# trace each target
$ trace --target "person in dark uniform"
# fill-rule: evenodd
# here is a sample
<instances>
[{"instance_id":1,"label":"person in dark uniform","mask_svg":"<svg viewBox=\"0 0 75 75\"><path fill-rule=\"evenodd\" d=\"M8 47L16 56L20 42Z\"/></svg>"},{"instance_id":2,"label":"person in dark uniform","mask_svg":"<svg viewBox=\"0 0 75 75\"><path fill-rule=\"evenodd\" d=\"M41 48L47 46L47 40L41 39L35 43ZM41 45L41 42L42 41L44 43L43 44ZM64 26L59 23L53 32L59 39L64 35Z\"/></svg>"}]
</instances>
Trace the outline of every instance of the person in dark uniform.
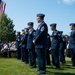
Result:
<instances>
[{"instance_id":1,"label":"person in dark uniform","mask_svg":"<svg viewBox=\"0 0 75 75\"><path fill-rule=\"evenodd\" d=\"M47 34L47 43L46 54L46 63L47 65L51 65L50 58L50 53L49 48L50 50L51 44L50 36L51 35Z\"/></svg>"},{"instance_id":2,"label":"person in dark uniform","mask_svg":"<svg viewBox=\"0 0 75 75\"><path fill-rule=\"evenodd\" d=\"M62 35L63 33L63 31L60 31L61 36L60 47L59 45L59 50L60 62L65 63L65 58L64 51L66 48L66 39L64 35Z\"/></svg>"},{"instance_id":3,"label":"person in dark uniform","mask_svg":"<svg viewBox=\"0 0 75 75\"><path fill-rule=\"evenodd\" d=\"M0 52L2 48L2 40L0 38Z\"/></svg>"},{"instance_id":4,"label":"person in dark uniform","mask_svg":"<svg viewBox=\"0 0 75 75\"><path fill-rule=\"evenodd\" d=\"M20 32L17 32L16 36L17 36L16 40L16 44L17 52L17 59L20 60L21 60L21 46L20 45L21 41L21 37Z\"/></svg>"},{"instance_id":5,"label":"person in dark uniform","mask_svg":"<svg viewBox=\"0 0 75 75\"><path fill-rule=\"evenodd\" d=\"M23 45L25 44L21 45L21 54L22 62L25 62L25 45ZM23 41L25 33L23 28L21 38L21 43Z\"/></svg>"},{"instance_id":6,"label":"person in dark uniform","mask_svg":"<svg viewBox=\"0 0 75 75\"><path fill-rule=\"evenodd\" d=\"M56 30L56 25L58 24L54 23L52 24L50 24L50 25L52 32L53 30L52 35L51 47L52 57L52 62L54 67L55 65L56 69L59 69L60 68L59 59L59 47L60 41L59 43L60 35L60 34L58 30Z\"/></svg>"},{"instance_id":7,"label":"person in dark uniform","mask_svg":"<svg viewBox=\"0 0 75 75\"><path fill-rule=\"evenodd\" d=\"M21 45L22 49L21 47L22 51L21 49L22 55L22 61L26 63L26 65L29 61L28 60L28 55L27 44L27 40L28 32L28 28L25 28L23 31L21 43Z\"/></svg>"},{"instance_id":8,"label":"person in dark uniform","mask_svg":"<svg viewBox=\"0 0 75 75\"><path fill-rule=\"evenodd\" d=\"M72 55L72 66L74 66L75 68L75 23L71 23L70 26L71 31L72 29L70 36L70 38L69 49L71 49Z\"/></svg>"},{"instance_id":9,"label":"person in dark uniform","mask_svg":"<svg viewBox=\"0 0 75 75\"><path fill-rule=\"evenodd\" d=\"M36 59L35 46L33 43L33 39L35 34L35 29L34 31L33 25L34 23L33 22L29 22L28 25L28 29L29 29L28 33L27 44L27 49L29 50L29 54L30 64L31 68L35 68L36 66Z\"/></svg>"},{"instance_id":10,"label":"person in dark uniform","mask_svg":"<svg viewBox=\"0 0 75 75\"><path fill-rule=\"evenodd\" d=\"M44 19L45 15L43 14L37 14L37 21L39 24L38 28L37 28L33 42L35 45L36 50L38 59L38 70L40 73L41 74L45 74L46 72L46 64L45 60L46 56L45 54L47 46L47 37L48 29L47 25L44 21Z\"/></svg>"}]
</instances>

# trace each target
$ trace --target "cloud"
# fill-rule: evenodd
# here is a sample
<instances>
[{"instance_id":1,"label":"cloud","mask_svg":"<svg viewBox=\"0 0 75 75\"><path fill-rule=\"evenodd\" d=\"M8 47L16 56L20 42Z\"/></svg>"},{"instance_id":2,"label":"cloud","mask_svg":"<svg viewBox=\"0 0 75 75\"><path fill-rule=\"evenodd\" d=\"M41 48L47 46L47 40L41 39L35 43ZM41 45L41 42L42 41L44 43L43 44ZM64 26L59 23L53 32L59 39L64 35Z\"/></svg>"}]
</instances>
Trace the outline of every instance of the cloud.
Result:
<instances>
[{"instance_id":1,"label":"cloud","mask_svg":"<svg viewBox=\"0 0 75 75\"><path fill-rule=\"evenodd\" d=\"M58 4L63 3L67 4L71 4L75 3L75 0L57 0Z\"/></svg>"},{"instance_id":2,"label":"cloud","mask_svg":"<svg viewBox=\"0 0 75 75\"><path fill-rule=\"evenodd\" d=\"M61 0L66 4L71 4L75 2L75 0Z\"/></svg>"}]
</instances>

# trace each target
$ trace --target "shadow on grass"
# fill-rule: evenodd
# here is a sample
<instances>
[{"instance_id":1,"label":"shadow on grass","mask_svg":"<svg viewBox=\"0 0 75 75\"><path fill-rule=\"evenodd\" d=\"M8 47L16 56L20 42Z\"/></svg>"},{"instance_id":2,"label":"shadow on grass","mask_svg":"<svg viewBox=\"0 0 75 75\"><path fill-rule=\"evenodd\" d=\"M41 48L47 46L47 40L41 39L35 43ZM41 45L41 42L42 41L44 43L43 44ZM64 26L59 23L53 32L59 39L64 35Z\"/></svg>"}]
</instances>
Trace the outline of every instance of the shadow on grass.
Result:
<instances>
[{"instance_id":1,"label":"shadow on grass","mask_svg":"<svg viewBox=\"0 0 75 75\"><path fill-rule=\"evenodd\" d=\"M55 75L75 75L75 74L69 73L55 73Z\"/></svg>"},{"instance_id":2,"label":"shadow on grass","mask_svg":"<svg viewBox=\"0 0 75 75\"><path fill-rule=\"evenodd\" d=\"M53 72L47 71L47 74L45 75L75 75L75 73L65 73Z\"/></svg>"},{"instance_id":3,"label":"shadow on grass","mask_svg":"<svg viewBox=\"0 0 75 75\"><path fill-rule=\"evenodd\" d=\"M75 75L75 74L69 73L49 73L45 74L36 74L39 75Z\"/></svg>"},{"instance_id":4,"label":"shadow on grass","mask_svg":"<svg viewBox=\"0 0 75 75\"><path fill-rule=\"evenodd\" d=\"M71 64L67 64L67 65L62 66L62 68L69 68L67 69L71 68L69 69L75 69L75 66L74 68Z\"/></svg>"},{"instance_id":5,"label":"shadow on grass","mask_svg":"<svg viewBox=\"0 0 75 75\"><path fill-rule=\"evenodd\" d=\"M47 69L51 69L58 70L52 67L46 67ZM57 69L60 70L64 70L64 68L59 68L61 69Z\"/></svg>"}]
</instances>

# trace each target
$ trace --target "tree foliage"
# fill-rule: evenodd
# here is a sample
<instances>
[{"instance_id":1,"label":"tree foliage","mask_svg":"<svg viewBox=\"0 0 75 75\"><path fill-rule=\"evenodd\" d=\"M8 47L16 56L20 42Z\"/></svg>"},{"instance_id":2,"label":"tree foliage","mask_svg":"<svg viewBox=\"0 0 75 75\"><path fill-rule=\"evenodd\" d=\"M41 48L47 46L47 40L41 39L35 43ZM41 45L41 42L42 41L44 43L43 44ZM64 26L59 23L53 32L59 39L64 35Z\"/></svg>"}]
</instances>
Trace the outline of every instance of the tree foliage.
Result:
<instances>
[{"instance_id":1,"label":"tree foliage","mask_svg":"<svg viewBox=\"0 0 75 75\"><path fill-rule=\"evenodd\" d=\"M0 39L2 39L4 41L14 41L16 37L15 34L16 30L15 32L14 27L16 25L14 25L12 20L5 14L1 16L0 27Z\"/></svg>"}]
</instances>

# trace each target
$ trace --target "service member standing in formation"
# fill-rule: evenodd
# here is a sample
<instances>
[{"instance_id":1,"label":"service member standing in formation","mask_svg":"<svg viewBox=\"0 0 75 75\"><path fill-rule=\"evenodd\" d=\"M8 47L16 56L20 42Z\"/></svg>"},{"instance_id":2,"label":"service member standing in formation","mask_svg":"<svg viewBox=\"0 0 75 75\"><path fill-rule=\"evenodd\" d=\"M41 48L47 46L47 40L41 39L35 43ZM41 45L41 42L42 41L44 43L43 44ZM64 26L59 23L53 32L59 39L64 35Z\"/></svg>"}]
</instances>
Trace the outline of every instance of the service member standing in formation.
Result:
<instances>
[{"instance_id":1,"label":"service member standing in formation","mask_svg":"<svg viewBox=\"0 0 75 75\"><path fill-rule=\"evenodd\" d=\"M27 44L27 49L29 50L29 54L30 64L31 68L35 68L36 66L36 59L35 46L33 42L34 34L35 36L35 31L33 27L34 22L33 24L33 22L29 22L28 25L28 29L29 29L28 33Z\"/></svg>"},{"instance_id":2,"label":"service member standing in formation","mask_svg":"<svg viewBox=\"0 0 75 75\"><path fill-rule=\"evenodd\" d=\"M71 23L73 24L70 24L70 29L72 30L70 36L70 38L69 49L71 49L72 55L72 66L75 66L75 23Z\"/></svg>"},{"instance_id":3,"label":"service member standing in formation","mask_svg":"<svg viewBox=\"0 0 75 75\"><path fill-rule=\"evenodd\" d=\"M21 37L20 32L17 32L16 37L17 35L16 41L17 55L17 59L20 60L21 60L21 55L22 57L22 61L27 64L30 62L30 66L31 68L35 68L36 66L36 55L37 53L38 63L38 70L40 74L46 74L46 64L48 65L52 64L50 62L50 54L49 49L51 49L52 59L53 68L54 66L56 69L60 69L60 64L61 63L59 62L65 63L65 60L64 51L66 48L66 40L64 36L62 35L63 31L58 31L56 28L57 23L56 25L56 23L50 24L51 30L53 31L51 37L48 33L48 29L47 25L44 21L44 19L45 15L41 13L39 14L37 14L37 22L39 23L38 27L36 31L35 30L33 27L34 23L33 22L29 22L28 24L28 28L26 28L23 30L22 31L22 35ZM71 31L72 29L70 36L70 41L68 47L69 50L70 48L72 55L72 66L74 66L75 68L75 23L71 23L70 26ZM59 56L60 58L60 62L59 61ZM29 54L29 59L28 57ZM36 49L36 53L35 51Z\"/></svg>"},{"instance_id":4,"label":"service member standing in formation","mask_svg":"<svg viewBox=\"0 0 75 75\"><path fill-rule=\"evenodd\" d=\"M17 59L20 60L21 60L21 46L20 45L21 41L21 37L20 32L17 32L16 36L17 36L16 40L16 44L17 52Z\"/></svg>"},{"instance_id":5,"label":"service member standing in formation","mask_svg":"<svg viewBox=\"0 0 75 75\"><path fill-rule=\"evenodd\" d=\"M27 44L27 40L28 32L28 28L25 28L23 31L22 39L21 44L22 48L21 53L22 51L22 61L27 64L29 62L28 59L28 55Z\"/></svg>"},{"instance_id":6,"label":"service member standing in formation","mask_svg":"<svg viewBox=\"0 0 75 75\"><path fill-rule=\"evenodd\" d=\"M47 43L46 54L46 63L47 65L51 65L50 58L50 53L49 48L50 50L51 44L50 36L51 35L47 34Z\"/></svg>"},{"instance_id":7,"label":"service member standing in formation","mask_svg":"<svg viewBox=\"0 0 75 75\"><path fill-rule=\"evenodd\" d=\"M21 54L22 62L25 62L25 45L23 43L21 46ZM23 41L25 33L23 28L21 38L21 43Z\"/></svg>"},{"instance_id":8,"label":"service member standing in formation","mask_svg":"<svg viewBox=\"0 0 75 75\"><path fill-rule=\"evenodd\" d=\"M64 35L62 35L63 33L63 31L60 31L61 37L60 46L59 47L59 51L60 61L63 65L65 62L65 56L64 52L66 48L66 39Z\"/></svg>"},{"instance_id":9,"label":"service member standing in formation","mask_svg":"<svg viewBox=\"0 0 75 75\"><path fill-rule=\"evenodd\" d=\"M45 54L47 46L47 39L48 29L47 25L44 21L44 19L45 15L43 14L37 14L37 21L39 24L38 28L37 28L33 42L35 45L36 50L38 59L38 70L40 73L41 74L45 74L46 72L46 68L45 57L46 55Z\"/></svg>"},{"instance_id":10,"label":"service member standing in formation","mask_svg":"<svg viewBox=\"0 0 75 75\"><path fill-rule=\"evenodd\" d=\"M52 32L53 30L52 35L51 47L52 57L52 62L53 66L57 67L55 68L58 69L60 68L59 59L59 50L60 38L60 34L58 30L56 30L56 25L58 24L53 23L55 24L52 24L50 25Z\"/></svg>"}]
</instances>

